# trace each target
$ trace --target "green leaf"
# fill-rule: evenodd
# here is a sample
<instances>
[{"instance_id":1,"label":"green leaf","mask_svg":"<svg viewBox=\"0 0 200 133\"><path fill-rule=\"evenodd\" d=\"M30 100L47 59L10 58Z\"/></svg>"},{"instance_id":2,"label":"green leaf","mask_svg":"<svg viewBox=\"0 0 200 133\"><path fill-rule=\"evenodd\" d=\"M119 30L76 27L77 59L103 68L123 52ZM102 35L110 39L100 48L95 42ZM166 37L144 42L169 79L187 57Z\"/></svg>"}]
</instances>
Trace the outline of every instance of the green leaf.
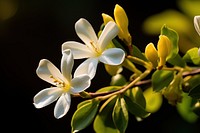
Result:
<instances>
[{"instance_id":1,"label":"green leaf","mask_svg":"<svg viewBox=\"0 0 200 133\"><path fill-rule=\"evenodd\" d=\"M81 102L77 105L77 109L83 106L84 105L89 103L92 102L92 99L88 99L90 100L86 100Z\"/></svg>"},{"instance_id":2,"label":"green leaf","mask_svg":"<svg viewBox=\"0 0 200 133\"><path fill-rule=\"evenodd\" d=\"M196 99L200 99L200 81L199 84L193 88L189 91L189 96L191 96L191 97Z\"/></svg>"},{"instance_id":3,"label":"green leaf","mask_svg":"<svg viewBox=\"0 0 200 133\"><path fill-rule=\"evenodd\" d=\"M139 104L133 101L128 97L125 95L124 94L124 98L128 108L128 111L132 114L139 117L144 118L145 118L151 114L144 109L146 108L144 108Z\"/></svg>"},{"instance_id":4,"label":"green leaf","mask_svg":"<svg viewBox=\"0 0 200 133\"><path fill-rule=\"evenodd\" d=\"M72 132L77 132L85 128L90 124L91 124L95 116L98 109L99 104L100 102L94 99L87 103L82 106L76 110L72 117L71 125L72 129Z\"/></svg>"},{"instance_id":5,"label":"green leaf","mask_svg":"<svg viewBox=\"0 0 200 133\"><path fill-rule=\"evenodd\" d=\"M174 66L178 66L183 67L187 66L186 65L185 59L184 61L181 56L178 54L173 58L168 59L168 61L166 61Z\"/></svg>"},{"instance_id":6,"label":"green leaf","mask_svg":"<svg viewBox=\"0 0 200 133\"><path fill-rule=\"evenodd\" d=\"M134 54L132 55L139 58L145 61L149 61L147 59L137 46L133 45L132 44L133 52L132 54Z\"/></svg>"},{"instance_id":7,"label":"green leaf","mask_svg":"<svg viewBox=\"0 0 200 133\"><path fill-rule=\"evenodd\" d=\"M120 132L121 133L125 133L126 129L128 125L128 112L125 101L123 97L118 97L117 101L116 101L112 115L113 120L116 127Z\"/></svg>"},{"instance_id":8,"label":"green leaf","mask_svg":"<svg viewBox=\"0 0 200 133\"><path fill-rule=\"evenodd\" d=\"M115 47L120 48L126 52L125 48L117 41L118 40L114 38L112 41L115 46Z\"/></svg>"},{"instance_id":9,"label":"green leaf","mask_svg":"<svg viewBox=\"0 0 200 133\"><path fill-rule=\"evenodd\" d=\"M179 51L178 42L179 38L178 33L174 30L170 28L165 25L163 25L163 27L161 29L161 33L162 35L166 35L168 37L172 44L172 49L170 53L167 57L167 60L171 59L175 57L177 56L175 55L177 55Z\"/></svg>"},{"instance_id":10,"label":"green leaf","mask_svg":"<svg viewBox=\"0 0 200 133\"><path fill-rule=\"evenodd\" d=\"M134 87L134 88L127 90L125 94L127 96L134 102L138 103L139 104L144 108L146 107L146 104L145 97L144 97L142 89L139 87Z\"/></svg>"},{"instance_id":11,"label":"green leaf","mask_svg":"<svg viewBox=\"0 0 200 133\"><path fill-rule=\"evenodd\" d=\"M116 100L116 96L112 96L114 97L109 98L101 107L99 112L95 118L93 125L95 132L96 133L119 133L119 130L116 128L112 119L112 114L113 110Z\"/></svg>"},{"instance_id":12,"label":"green leaf","mask_svg":"<svg viewBox=\"0 0 200 133\"><path fill-rule=\"evenodd\" d=\"M183 93L182 97L183 96L182 102L177 104L177 110L179 114L180 114L183 119L190 123L193 123L197 121L198 120L198 116L192 111L192 98L187 95L187 93Z\"/></svg>"},{"instance_id":13,"label":"green leaf","mask_svg":"<svg viewBox=\"0 0 200 133\"><path fill-rule=\"evenodd\" d=\"M183 61L184 60L189 63L193 63L195 65L200 65L200 58L198 54L198 48L196 47L189 49L183 57Z\"/></svg>"},{"instance_id":14,"label":"green leaf","mask_svg":"<svg viewBox=\"0 0 200 133\"><path fill-rule=\"evenodd\" d=\"M174 77L174 73L173 71L161 70L156 70L152 75L152 83L153 91L159 91L164 88L168 86L173 79Z\"/></svg>"},{"instance_id":15,"label":"green leaf","mask_svg":"<svg viewBox=\"0 0 200 133\"><path fill-rule=\"evenodd\" d=\"M96 91L97 92L109 92L118 90L122 88L121 86L106 86L108 87L104 87Z\"/></svg>"}]
</instances>

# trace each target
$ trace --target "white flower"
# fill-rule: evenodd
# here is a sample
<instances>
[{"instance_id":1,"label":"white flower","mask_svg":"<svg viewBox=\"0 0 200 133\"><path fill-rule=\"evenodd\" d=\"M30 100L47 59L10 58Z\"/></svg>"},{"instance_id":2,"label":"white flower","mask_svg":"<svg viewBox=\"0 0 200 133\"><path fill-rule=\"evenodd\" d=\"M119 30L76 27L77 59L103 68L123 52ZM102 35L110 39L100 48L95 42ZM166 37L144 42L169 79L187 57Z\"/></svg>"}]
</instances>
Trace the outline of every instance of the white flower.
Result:
<instances>
[{"instance_id":1,"label":"white flower","mask_svg":"<svg viewBox=\"0 0 200 133\"><path fill-rule=\"evenodd\" d=\"M50 83L56 87L52 87L48 88L42 90L34 96L34 104L36 108L41 108L46 106L52 103L57 100L54 110L54 117L58 119L64 116L68 111L70 107L71 101L71 95L69 94L73 94L78 93L83 91L89 87L91 82L89 76L87 75L81 75L72 79L71 73L73 65L74 65L73 54L72 56L71 50L65 50L64 52L63 50L63 55L61 61L61 71L60 73L59 69L48 60L46 59L42 59L39 63L39 65L36 71L37 75L43 80Z\"/></svg>"},{"instance_id":2,"label":"white flower","mask_svg":"<svg viewBox=\"0 0 200 133\"><path fill-rule=\"evenodd\" d=\"M121 64L124 60L125 56L125 52L122 49L118 48L112 48L106 49L107 45L111 42L114 37L116 37L119 31L118 27L117 27L116 23L111 21L106 24L101 34L98 39L93 28L89 22L86 19L82 18L76 22L75 27L76 32L79 37L85 44L73 41L68 41L62 44L62 50L69 49L71 49L74 56L74 59L79 59L88 58L83 63L79 65L75 72L76 76L84 73L89 75L91 79L95 76L98 62L100 61L100 62L111 65L117 65Z\"/></svg>"},{"instance_id":3,"label":"white flower","mask_svg":"<svg viewBox=\"0 0 200 133\"><path fill-rule=\"evenodd\" d=\"M200 37L200 16L195 16L194 19L194 25L195 29L199 35Z\"/></svg>"},{"instance_id":4,"label":"white flower","mask_svg":"<svg viewBox=\"0 0 200 133\"><path fill-rule=\"evenodd\" d=\"M199 35L200 37L200 16L195 16L194 19L194 25L195 29ZM200 57L200 49L199 47L198 54Z\"/></svg>"}]
</instances>

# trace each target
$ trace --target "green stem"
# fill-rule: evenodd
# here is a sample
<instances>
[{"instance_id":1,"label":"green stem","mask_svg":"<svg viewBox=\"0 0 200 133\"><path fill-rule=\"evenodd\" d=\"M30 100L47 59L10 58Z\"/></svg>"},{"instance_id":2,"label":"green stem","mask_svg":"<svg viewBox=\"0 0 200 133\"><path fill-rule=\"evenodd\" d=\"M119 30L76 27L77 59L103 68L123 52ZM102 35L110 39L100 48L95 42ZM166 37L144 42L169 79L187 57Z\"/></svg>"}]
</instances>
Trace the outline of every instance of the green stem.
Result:
<instances>
[{"instance_id":1,"label":"green stem","mask_svg":"<svg viewBox=\"0 0 200 133\"><path fill-rule=\"evenodd\" d=\"M110 97L114 96L115 95L121 94L125 92L130 88L134 86L137 82L143 79L150 73L152 69L146 69L148 70L144 71L145 72L141 74L141 75L131 82L126 86L120 90L114 92L104 96L100 96L96 98L101 101L109 98Z\"/></svg>"}]
</instances>

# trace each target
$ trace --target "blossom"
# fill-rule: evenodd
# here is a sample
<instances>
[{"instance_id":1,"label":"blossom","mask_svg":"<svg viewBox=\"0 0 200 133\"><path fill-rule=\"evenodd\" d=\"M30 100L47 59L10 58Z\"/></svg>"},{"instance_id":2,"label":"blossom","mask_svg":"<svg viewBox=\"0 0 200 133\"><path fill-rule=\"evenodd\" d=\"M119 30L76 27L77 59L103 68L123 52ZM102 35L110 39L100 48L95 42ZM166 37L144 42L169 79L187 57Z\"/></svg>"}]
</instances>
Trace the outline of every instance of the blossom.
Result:
<instances>
[{"instance_id":1,"label":"blossom","mask_svg":"<svg viewBox=\"0 0 200 133\"><path fill-rule=\"evenodd\" d=\"M200 16L195 16L194 19L194 25L195 29L199 35L200 37ZM200 47L198 50L198 54L200 57Z\"/></svg>"},{"instance_id":2,"label":"blossom","mask_svg":"<svg viewBox=\"0 0 200 133\"><path fill-rule=\"evenodd\" d=\"M200 37L200 16L195 16L194 19L194 25L195 29L199 35Z\"/></svg>"},{"instance_id":3,"label":"blossom","mask_svg":"<svg viewBox=\"0 0 200 133\"><path fill-rule=\"evenodd\" d=\"M68 41L62 44L62 48L63 52L66 49L71 49L72 52L74 56L74 59L80 59L87 58L84 62L79 65L74 74L75 76L83 74L87 74L89 75L91 79L95 76L98 63L101 62L110 65L117 65L121 64L124 60L125 56L125 52L122 49L118 48L107 48L108 44L111 42L114 37L116 37L119 31L118 27L117 27L116 23L111 21L106 24L102 32L98 38L92 26L86 19L82 18L80 18L75 24L75 30L80 39L85 43L85 44L74 41Z\"/></svg>"},{"instance_id":4,"label":"blossom","mask_svg":"<svg viewBox=\"0 0 200 133\"><path fill-rule=\"evenodd\" d=\"M56 87L52 87L48 88L42 90L34 96L34 104L36 108L41 108L46 106L52 103L57 100L54 110L54 117L58 119L64 116L68 111L70 107L71 103L71 94L73 94L78 93L83 91L89 87L91 82L89 76L85 74L75 77L72 79L71 71L74 63L73 56L71 52L71 50L65 50L64 49L63 54L61 61L61 73L59 70L56 66L52 64L49 60L45 59L40 60L38 67L36 70L38 77L47 82L55 86Z\"/></svg>"}]
</instances>

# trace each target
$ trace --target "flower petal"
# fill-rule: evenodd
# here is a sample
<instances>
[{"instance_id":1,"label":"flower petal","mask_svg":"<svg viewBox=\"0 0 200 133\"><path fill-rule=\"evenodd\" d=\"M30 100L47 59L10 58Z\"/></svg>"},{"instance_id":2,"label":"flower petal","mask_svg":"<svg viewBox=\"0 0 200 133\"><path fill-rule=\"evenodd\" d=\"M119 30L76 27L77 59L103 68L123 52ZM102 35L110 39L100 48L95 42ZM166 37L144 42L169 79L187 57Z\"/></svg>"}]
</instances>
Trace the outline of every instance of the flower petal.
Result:
<instances>
[{"instance_id":1,"label":"flower petal","mask_svg":"<svg viewBox=\"0 0 200 133\"><path fill-rule=\"evenodd\" d=\"M36 72L38 76L39 77L45 81L50 83L54 85L55 85L55 79L52 78L52 76L57 79L61 79L62 80L64 79L63 76L57 67L50 62L50 61L46 59L41 59L43 60L40 60L38 67L36 70Z\"/></svg>"},{"instance_id":2,"label":"flower petal","mask_svg":"<svg viewBox=\"0 0 200 133\"><path fill-rule=\"evenodd\" d=\"M97 42L97 37L95 32L92 26L86 19L82 18L80 18L75 24L75 28L76 32L79 37L85 44L90 45L91 45L91 43L92 41L95 45Z\"/></svg>"},{"instance_id":3,"label":"flower petal","mask_svg":"<svg viewBox=\"0 0 200 133\"><path fill-rule=\"evenodd\" d=\"M95 76L98 62L98 58L90 58L86 60L81 64L79 65L75 71L74 76L74 77L78 77L80 75L84 74L88 74L89 75L91 79Z\"/></svg>"},{"instance_id":4,"label":"flower petal","mask_svg":"<svg viewBox=\"0 0 200 133\"><path fill-rule=\"evenodd\" d=\"M70 49L67 49L63 51L63 55L61 61L61 70L63 75L67 80L67 82L71 81L72 75L71 77L71 73L74 63L74 61L73 56Z\"/></svg>"},{"instance_id":5,"label":"flower petal","mask_svg":"<svg viewBox=\"0 0 200 133\"><path fill-rule=\"evenodd\" d=\"M99 59L101 63L102 62L106 64L113 65L117 65L121 64L124 60L125 56L125 53L122 49L118 48L112 48L105 50L102 54Z\"/></svg>"},{"instance_id":6,"label":"flower petal","mask_svg":"<svg viewBox=\"0 0 200 133\"><path fill-rule=\"evenodd\" d=\"M63 92L61 88L53 87L51 88L49 88L41 90L40 92L35 95L33 101L34 99L34 103L33 103L36 108L41 108L46 106L52 103L58 99L58 97L60 97L62 93Z\"/></svg>"},{"instance_id":7,"label":"flower petal","mask_svg":"<svg viewBox=\"0 0 200 133\"><path fill-rule=\"evenodd\" d=\"M78 93L83 91L89 87L91 83L90 77L88 75L84 74L79 76L78 76L73 79L72 79L71 84L72 88L71 91L73 93Z\"/></svg>"},{"instance_id":8,"label":"flower petal","mask_svg":"<svg viewBox=\"0 0 200 133\"><path fill-rule=\"evenodd\" d=\"M55 118L59 119L60 118L64 116L68 111L70 107L71 103L71 97L69 93L64 93L66 94L62 94L60 98L58 100L55 106L54 110L54 114Z\"/></svg>"},{"instance_id":9,"label":"flower petal","mask_svg":"<svg viewBox=\"0 0 200 133\"><path fill-rule=\"evenodd\" d=\"M104 50L108 44L112 41L112 39L116 37L119 31L118 27L115 22L111 21L109 21L105 26L100 36L97 44L100 46L98 46L103 52Z\"/></svg>"},{"instance_id":10,"label":"flower petal","mask_svg":"<svg viewBox=\"0 0 200 133\"><path fill-rule=\"evenodd\" d=\"M194 19L194 26L196 30L200 37L200 16L195 16Z\"/></svg>"},{"instance_id":11,"label":"flower petal","mask_svg":"<svg viewBox=\"0 0 200 133\"><path fill-rule=\"evenodd\" d=\"M93 54L87 46L81 43L73 41L68 41L62 44L62 51L64 51L66 49L71 49L72 53L73 53L74 59L79 59L91 57L93 56Z\"/></svg>"}]
</instances>

